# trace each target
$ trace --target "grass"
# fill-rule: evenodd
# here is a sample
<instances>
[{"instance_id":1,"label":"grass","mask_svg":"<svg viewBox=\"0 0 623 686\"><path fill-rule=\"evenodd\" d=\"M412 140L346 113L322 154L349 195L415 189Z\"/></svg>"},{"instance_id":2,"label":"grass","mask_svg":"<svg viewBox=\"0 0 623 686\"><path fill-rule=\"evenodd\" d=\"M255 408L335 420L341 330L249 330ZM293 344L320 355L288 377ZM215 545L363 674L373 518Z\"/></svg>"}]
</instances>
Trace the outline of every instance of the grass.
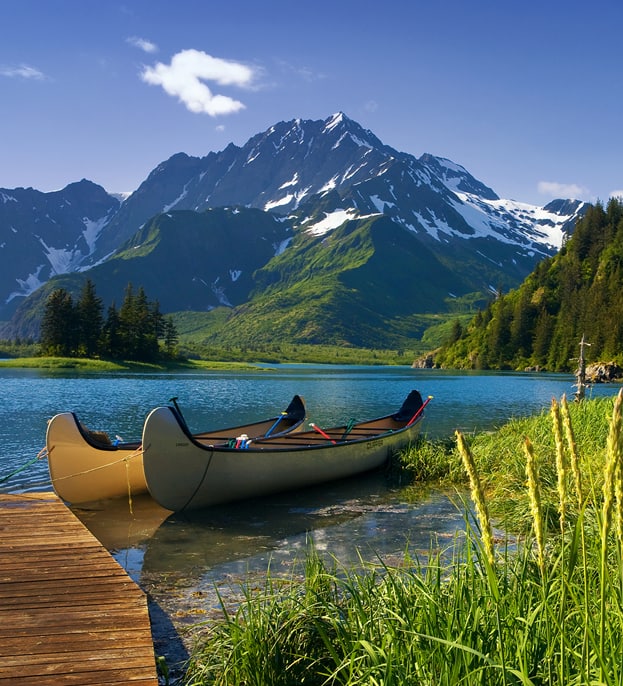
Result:
<instances>
[{"instance_id":1,"label":"grass","mask_svg":"<svg viewBox=\"0 0 623 686\"><path fill-rule=\"evenodd\" d=\"M82 358L48 357L22 357L5 360L0 360L0 368L28 368L52 370L66 370L92 372L141 371L173 371L181 369L200 370L250 370L261 371L258 367L249 363L230 361L193 360L156 363L147 363L131 361L113 361Z\"/></svg>"},{"instance_id":2,"label":"grass","mask_svg":"<svg viewBox=\"0 0 623 686\"><path fill-rule=\"evenodd\" d=\"M366 685L415 684L424 686L543 685L585 686L623 684L620 639L623 629L623 392L615 399L594 400L570 406L563 400L535 418L510 422L497 432L467 438L457 433L455 445L418 445L404 458L417 475L429 472L437 479L468 483L477 506L473 521L466 506L465 530L448 550L431 550L425 561L405 555L404 563L390 567L382 562L345 569L322 561L313 549L287 579L269 574L264 585L245 587L245 601L217 622L207 624L188 665L184 684L311 685ZM492 540L492 517L505 515L524 534L518 539ZM442 464L434 467L436 454Z\"/></svg>"}]
</instances>

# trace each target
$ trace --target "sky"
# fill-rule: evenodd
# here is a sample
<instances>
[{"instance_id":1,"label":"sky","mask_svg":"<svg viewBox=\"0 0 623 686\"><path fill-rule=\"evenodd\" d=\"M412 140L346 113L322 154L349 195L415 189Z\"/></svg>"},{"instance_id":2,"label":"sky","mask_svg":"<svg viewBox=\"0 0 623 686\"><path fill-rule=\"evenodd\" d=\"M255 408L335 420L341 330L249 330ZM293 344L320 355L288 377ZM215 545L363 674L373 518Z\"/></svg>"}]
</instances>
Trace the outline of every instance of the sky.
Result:
<instances>
[{"instance_id":1,"label":"sky","mask_svg":"<svg viewBox=\"0 0 623 686\"><path fill-rule=\"evenodd\" d=\"M623 2L616 0L320 0L303 3L281 0L0 0L0 188L31 187L49 193L86 177L112 193L134 191L157 165L180 151L199 158L233 143L239 146L277 122L298 119L324 119L340 111L374 133L384 144L417 157L426 152L453 160L504 198L541 206L558 196L606 202L611 195L623 195Z\"/></svg>"}]
</instances>

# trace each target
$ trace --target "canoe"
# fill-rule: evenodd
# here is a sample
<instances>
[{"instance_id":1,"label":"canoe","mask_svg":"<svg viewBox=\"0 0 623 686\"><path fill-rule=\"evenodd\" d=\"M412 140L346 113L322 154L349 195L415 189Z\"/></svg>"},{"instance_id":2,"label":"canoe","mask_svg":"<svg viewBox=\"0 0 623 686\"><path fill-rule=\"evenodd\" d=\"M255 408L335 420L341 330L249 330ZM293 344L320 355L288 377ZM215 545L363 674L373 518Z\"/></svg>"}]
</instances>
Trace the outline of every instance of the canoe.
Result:
<instances>
[{"instance_id":1,"label":"canoe","mask_svg":"<svg viewBox=\"0 0 623 686\"><path fill-rule=\"evenodd\" d=\"M70 504L79 504L93 501L147 493L142 445L140 440L130 441L111 440L105 432L89 430L72 411L55 415L47 424L46 445L49 470L53 488L59 497ZM302 428L306 415L305 401L299 396L295 395L286 410L277 416L247 425L202 432L194 435L196 440L226 442L244 434L255 438L266 434L279 435ZM188 430L181 414L175 404L175 412Z\"/></svg>"},{"instance_id":2,"label":"canoe","mask_svg":"<svg viewBox=\"0 0 623 686\"><path fill-rule=\"evenodd\" d=\"M143 428L143 461L148 490L161 506L174 511L191 510L305 487L362 473L380 467L392 452L412 442L417 436L425 405L419 392L415 390L410 393L396 413L368 421L348 424L324 430L312 424L313 430L252 440L241 437L235 445L207 440L191 435L175 407L157 407L148 415Z\"/></svg>"},{"instance_id":3,"label":"canoe","mask_svg":"<svg viewBox=\"0 0 623 686\"><path fill-rule=\"evenodd\" d=\"M46 443L48 465L52 485L59 498L71 504L76 504L131 494L136 495L147 491L143 467L142 451L140 440L124 442L113 440L104 432L91 430L84 426L74 412L63 412L52 417L47 424Z\"/></svg>"}]
</instances>

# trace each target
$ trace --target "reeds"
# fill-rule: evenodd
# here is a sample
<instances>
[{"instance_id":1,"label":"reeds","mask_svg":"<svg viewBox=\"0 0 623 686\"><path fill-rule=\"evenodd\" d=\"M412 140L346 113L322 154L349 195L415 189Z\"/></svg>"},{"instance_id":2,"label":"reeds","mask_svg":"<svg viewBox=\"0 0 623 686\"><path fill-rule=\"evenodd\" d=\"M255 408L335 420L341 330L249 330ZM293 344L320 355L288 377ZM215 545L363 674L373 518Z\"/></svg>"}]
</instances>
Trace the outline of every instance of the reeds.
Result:
<instances>
[{"instance_id":1,"label":"reeds","mask_svg":"<svg viewBox=\"0 0 623 686\"><path fill-rule=\"evenodd\" d=\"M524 449L526 457L526 465L527 485L530 501L530 510L532 515L534 536L535 538L539 569L543 575L545 572L545 540L543 516L541 501L539 472L533 446L530 440L527 437L524 442Z\"/></svg>"},{"instance_id":2,"label":"reeds","mask_svg":"<svg viewBox=\"0 0 623 686\"><path fill-rule=\"evenodd\" d=\"M472 498L478 518L482 543L489 564L493 565L495 561L494 556L493 530L484 491L479 477L474 458L467 444L463 435L460 431L456 431L455 435L459 452L469 479L471 490Z\"/></svg>"},{"instance_id":3,"label":"reeds","mask_svg":"<svg viewBox=\"0 0 623 686\"><path fill-rule=\"evenodd\" d=\"M347 686L391 685L446 686L551 685L578 686L623 684L620 644L623 633L623 576L620 531L623 469L622 394L618 394L600 451L601 467L597 469L598 455L582 455L575 442L579 433L581 446L594 439L593 410L552 404L546 433L540 420L532 425L534 440L523 440L517 431L515 461L506 460L506 469L522 479L531 531L521 545L495 544L491 533L490 490L485 493L480 471L493 465L491 454L483 456L458 433L456 447L464 462L479 523L479 534L468 527L466 537L459 536L448 550L431 549L424 563L405 552L404 565L389 567L381 562L362 564L357 570L340 568L335 561L321 559L312 547L302 567L285 580L269 575L263 587L246 586L246 600L236 613L213 625L192 656L185 684L196 686L208 684ZM580 466L591 457L594 465L590 472ZM503 480L488 472L488 485ZM548 520L548 507L559 516ZM596 410L603 415L604 402Z\"/></svg>"}]
</instances>

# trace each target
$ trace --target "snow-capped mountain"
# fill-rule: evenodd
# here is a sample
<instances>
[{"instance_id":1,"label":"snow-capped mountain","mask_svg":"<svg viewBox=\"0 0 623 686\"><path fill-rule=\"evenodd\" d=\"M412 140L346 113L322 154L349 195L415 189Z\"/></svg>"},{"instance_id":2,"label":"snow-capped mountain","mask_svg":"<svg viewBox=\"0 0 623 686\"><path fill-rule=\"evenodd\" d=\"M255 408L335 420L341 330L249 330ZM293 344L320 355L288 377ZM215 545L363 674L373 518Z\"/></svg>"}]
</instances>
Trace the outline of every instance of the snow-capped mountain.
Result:
<instances>
[{"instance_id":1,"label":"snow-capped mountain","mask_svg":"<svg viewBox=\"0 0 623 686\"><path fill-rule=\"evenodd\" d=\"M332 253L323 257L341 284L354 277L363 302L369 287L385 293L378 306L398 312L434 312L449 307L444 302L471 293L517 286L543 256L554 254L586 205L578 201L557 200L543 208L501 199L459 164L426 153L419 158L394 150L340 112L323 121L295 120L276 124L239 147L232 144L202 158L179 153L157 166L139 188L122 202L86 180L48 195L31 189L0 190L0 258L4 267L0 279L0 319L7 319L22 300L53 275L88 269L101 264L93 273L106 273L109 280L121 270L104 267L122 249L125 264L133 263L132 280L139 284L141 268L129 259L128 246L136 250L150 228L179 231L179 252L168 250L167 260L158 260L159 269L171 269L171 274L154 282L168 285L168 293L148 293L174 309L207 309L223 304L234 307L271 289L285 288L310 270L306 262L321 250L340 251L349 244L349 260L338 266ZM194 278L196 283L212 281L207 273L192 274L182 244L186 212L203 213L210 208L248 207L268 213L282 222L285 230L277 251L261 251L265 264L244 254L248 244L218 244L221 261L237 279L228 281L224 273L216 287L220 300L185 285L184 279ZM209 251L217 233L212 216L201 245L200 222L193 222L193 251ZM376 271L395 271L398 267L403 273L388 290ZM365 256L349 243L354 235L367 246ZM397 300L407 296L413 307L387 305L387 299ZM172 220L152 225L151 219L164 214ZM273 227L260 240L272 241ZM180 296L177 305L170 295Z\"/></svg>"},{"instance_id":2,"label":"snow-capped mountain","mask_svg":"<svg viewBox=\"0 0 623 686\"><path fill-rule=\"evenodd\" d=\"M88 263L95 251L97 242L104 228L119 209L120 203L102 188L86 180L71 184L59 191L44 193L30 188L0 189L0 307L0 318L26 296L54 276L78 270Z\"/></svg>"},{"instance_id":3,"label":"snow-capped mountain","mask_svg":"<svg viewBox=\"0 0 623 686\"><path fill-rule=\"evenodd\" d=\"M550 254L560 246L567 223L574 218L582 203L576 201L567 205L564 214L553 210L500 199L492 190L474 178L461 166L445 159L426 154L419 158L395 151L341 112L323 121L297 120L279 123L252 138L241 148L231 145L222 151L199 159L178 153L158 166L124 204L108 228L99 250L100 257L113 250L142 226L147 219L160 212L179 209L201 211L210 207L242 205L294 217L295 223L311 228L310 219L325 220L324 228L344 217L352 218L373 214L387 214L409 231L421 236L427 234L434 240L489 238L515 246L520 253L533 256ZM327 217L308 217L301 214L301 208L331 192L338 192L342 205L333 209L333 221L326 221Z\"/></svg>"}]
</instances>

